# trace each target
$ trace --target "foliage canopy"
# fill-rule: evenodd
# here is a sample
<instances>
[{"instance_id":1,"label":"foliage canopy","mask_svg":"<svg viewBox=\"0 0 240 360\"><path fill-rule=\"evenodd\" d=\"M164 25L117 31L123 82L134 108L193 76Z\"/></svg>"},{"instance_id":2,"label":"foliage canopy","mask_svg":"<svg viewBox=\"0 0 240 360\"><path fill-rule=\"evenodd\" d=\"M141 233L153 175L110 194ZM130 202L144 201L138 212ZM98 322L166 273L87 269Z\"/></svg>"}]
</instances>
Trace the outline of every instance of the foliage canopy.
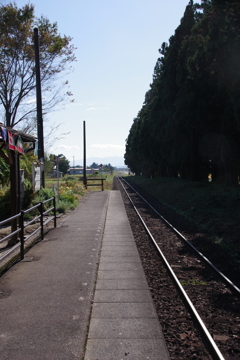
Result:
<instances>
[{"instance_id":1,"label":"foliage canopy","mask_svg":"<svg viewBox=\"0 0 240 360\"><path fill-rule=\"evenodd\" d=\"M12 128L20 123L23 130L31 129L36 117L35 87L36 83L35 64L34 37L34 28L38 28L39 34L39 42L41 82L43 95L43 111L46 112L63 100L61 91L53 86L55 80L59 78L61 73L68 70L71 63L75 60L74 47L71 43L72 38L66 35L62 36L58 33L57 23L51 24L47 17L35 18L34 13L34 5L30 3L19 9L14 2L9 4L0 6L0 107L3 111L3 116L5 125ZM72 95L68 91L66 95Z\"/></svg>"},{"instance_id":2,"label":"foliage canopy","mask_svg":"<svg viewBox=\"0 0 240 360\"><path fill-rule=\"evenodd\" d=\"M240 70L239 66L240 54L240 3L235 0L228 0L216 1L204 0L200 5L189 1L182 19L173 36L169 39L169 43L163 43L159 51L161 55L156 64L150 89L146 94L144 103L133 123L126 142L125 162L136 175L142 173L148 176L180 176L185 179L194 180L207 179L208 173L212 174L214 179L230 184L237 184L240 173Z\"/></svg>"}]
</instances>

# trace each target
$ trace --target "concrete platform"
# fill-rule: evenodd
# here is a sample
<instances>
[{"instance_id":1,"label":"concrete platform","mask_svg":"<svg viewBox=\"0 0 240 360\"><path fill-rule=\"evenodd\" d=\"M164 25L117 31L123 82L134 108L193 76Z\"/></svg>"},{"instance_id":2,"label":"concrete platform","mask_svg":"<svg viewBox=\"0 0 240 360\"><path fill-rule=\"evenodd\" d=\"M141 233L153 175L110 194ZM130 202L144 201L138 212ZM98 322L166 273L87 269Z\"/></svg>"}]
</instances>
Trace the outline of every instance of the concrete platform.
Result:
<instances>
[{"instance_id":1,"label":"concrete platform","mask_svg":"<svg viewBox=\"0 0 240 360\"><path fill-rule=\"evenodd\" d=\"M86 335L88 330L90 313L96 277L109 196L109 192L91 192L83 201L62 223L57 223L57 228L48 233L43 241L35 245L26 255L26 261L19 262L0 278L0 304L1 308L0 325L0 360L79 360L83 358Z\"/></svg>"},{"instance_id":2,"label":"concrete platform","mask_svg":"<svg viewBox=\"0 0 240 360\"><path fill-rule=\"evenodd\" d=\"M158 360L170 359L151 297L135 243L133 237L120 192L116 191L112 191L110 195L101 251L100 261L94 298L86 349L85 360L143 360L147 359Z\"/></svg>"},{"instance_id":3,"label":"concrete platform","mask_svg":"<svg viewBox=\"0 0 240 360\"><path fill-rule=\"evenodd\" d=\"M48 233L44 240L33 247L27 254L25 259L14 266L0 279L0 303L1 307L0 326L0 360L83 360L116 360L169 359L168 354L133 237L119 191L110 192L91 192L83 201L57 228Z\"/></svg>"}]
</instances>

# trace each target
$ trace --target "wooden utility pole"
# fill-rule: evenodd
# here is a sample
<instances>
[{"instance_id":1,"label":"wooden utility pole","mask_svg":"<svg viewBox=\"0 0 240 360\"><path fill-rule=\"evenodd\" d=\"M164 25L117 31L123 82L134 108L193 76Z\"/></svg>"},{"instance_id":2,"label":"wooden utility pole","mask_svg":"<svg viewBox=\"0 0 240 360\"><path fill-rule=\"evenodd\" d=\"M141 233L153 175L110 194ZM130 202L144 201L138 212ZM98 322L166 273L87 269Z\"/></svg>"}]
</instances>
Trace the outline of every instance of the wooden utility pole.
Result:
<instances>
[{"instance_id":1,"label":"wooden utility pole","mask_svg":"<svg viewBox=\"0 0 240 360\"><path fill-rule=\"evenodd\" d=\"M83 121L83 163L84 161L83 168L83 181L86 188L87 188L87 184L86 171L86 132L85 121Z\"/></svg>"},{"instance_id":2,"label":"wooden utility pole","mask_svg":"<svg viewBox=\"0 0 240 360\"><path fill-rule=\"evenodd\" d=\"M36 27L34 30L34 39L35 55L36 77L36 89L37 111L37 119L38 141L38 160L40 161L41 173L41 187L45 188L44 167L44 140L43 127L42 106L41 84L40 72L39 47L39 43L38 30Z\"/></svg>"}]
</instances>

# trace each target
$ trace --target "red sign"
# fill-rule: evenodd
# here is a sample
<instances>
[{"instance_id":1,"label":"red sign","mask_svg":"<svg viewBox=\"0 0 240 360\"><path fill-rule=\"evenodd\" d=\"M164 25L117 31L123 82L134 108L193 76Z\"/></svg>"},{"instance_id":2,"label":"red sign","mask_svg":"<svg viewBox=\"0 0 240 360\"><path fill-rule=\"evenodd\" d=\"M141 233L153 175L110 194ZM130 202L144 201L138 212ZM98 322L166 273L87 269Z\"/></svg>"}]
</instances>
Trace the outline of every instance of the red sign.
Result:
<instances>
[{"instance_id":1,"label":"red sign","mask_svg":"<svg viewBox=\"0 0 240 360\"><path fill-rule=\"evenodd\" d=\"M8 138L9 148L10 150L14 150L16 149L15 144L13 137L13 134L12 133L8 131Z\"/></svg>"}]
</instances>

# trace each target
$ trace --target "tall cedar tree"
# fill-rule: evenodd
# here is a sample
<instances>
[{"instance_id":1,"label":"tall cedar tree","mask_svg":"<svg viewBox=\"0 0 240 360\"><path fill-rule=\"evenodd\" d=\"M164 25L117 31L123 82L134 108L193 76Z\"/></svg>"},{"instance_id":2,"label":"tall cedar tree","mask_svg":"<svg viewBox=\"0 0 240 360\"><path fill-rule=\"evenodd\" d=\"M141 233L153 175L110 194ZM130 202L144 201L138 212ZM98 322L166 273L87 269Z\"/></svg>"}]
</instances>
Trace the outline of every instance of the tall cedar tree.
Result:
<instances>
[{"instance_id":1,"label":"tall cedar tree","mask_svg":"<svg viewBox=\"0 0 240 360\"><path fill-rule=\"evenodd\" d=\"M184 178L195 180L206 179L209 171L222 182L236 184L238 180L240 160L240 70L239 66L240 50L240 6L239 2L227 0L217 1L203 0L201 6L190 1L179 26L169 41L169 45L164 43L160 51L162 56L158 61L154 70L153 81L146 95L144 104L130 131L126 144L125 162L130 168L149 175L175 176L179 174ZM210 160L212 165L210 170L209 166Z\"/></svg>"}]
</instances>

